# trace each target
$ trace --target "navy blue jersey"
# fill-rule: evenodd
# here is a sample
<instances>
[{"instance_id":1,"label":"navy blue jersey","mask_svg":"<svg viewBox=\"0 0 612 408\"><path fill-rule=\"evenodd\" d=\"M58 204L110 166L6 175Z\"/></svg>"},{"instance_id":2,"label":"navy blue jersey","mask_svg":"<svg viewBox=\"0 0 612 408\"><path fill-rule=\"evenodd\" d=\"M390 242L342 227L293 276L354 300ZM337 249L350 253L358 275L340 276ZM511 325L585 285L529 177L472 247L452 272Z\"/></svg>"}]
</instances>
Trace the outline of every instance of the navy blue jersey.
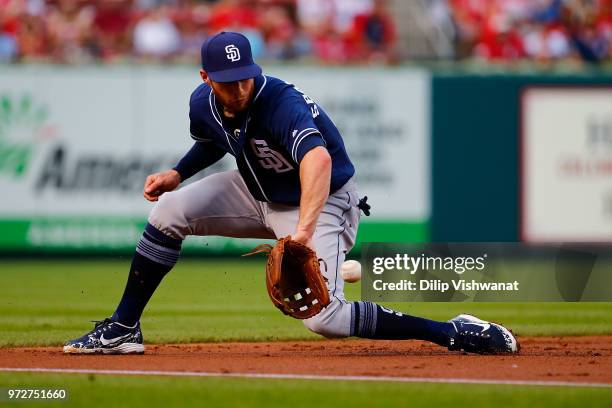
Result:
<instances>
[{"instance_id":1,"label":"navy blue jersey","mask_svg":"<svg viewBox=\"0 0 612 408\"><path fill-rule=\"evenodd\" d=\"M341 135L329 117L314 101L290 84L273 77L262 75L255 79L255 94L254 99L247 111L232 119L223 118L222 107L207 84L200 84L192 94L190 101L190 133L196 143L175 169L180 173L183 180L215 162L228 153L235 157L239 171L251 193L257 200L290 205L299 205L301 189L299 175L299 163L309 150L318 146L325 146L332 159L331 194L343 186L354 175L354 168L348 157Z\"/></svg>"}]
</instances>

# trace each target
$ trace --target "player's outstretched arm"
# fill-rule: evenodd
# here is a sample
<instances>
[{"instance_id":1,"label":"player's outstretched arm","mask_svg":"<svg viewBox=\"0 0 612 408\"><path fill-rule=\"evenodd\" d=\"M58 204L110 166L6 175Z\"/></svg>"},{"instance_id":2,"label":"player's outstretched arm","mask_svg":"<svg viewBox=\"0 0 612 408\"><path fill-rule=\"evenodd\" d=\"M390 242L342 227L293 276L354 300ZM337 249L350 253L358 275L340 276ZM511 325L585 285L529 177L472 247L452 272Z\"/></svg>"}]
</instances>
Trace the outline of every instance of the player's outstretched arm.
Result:
<instances>
[{"instance_id":1,"label":"player's outstretched arm","mask_svg":"<svg viewBox=\"0 0 612 408\"><path fill-rule=\"evenodd\" d=\"M305 154L300 163L300 171L301 193L299 221L295 233L291 238L295 240L311 246L311 240L315 230L319 215L329 197L332 163L331 158L326 148L319 146L312 149Z\"/></svg>"},{"instance_id":2,"label":"player's outstretched arm","mask_svg":"<svg viewBox=\"0 0 612 408\"><path fill-rule=\"evenodd\" d=\"M144 188L143 194L146 200L154 202L158 200L159 197L164 193L175 189L181 184L181 177L177 171L173 169L167 171L151 174L146 178Z\"/></svg>"}]
</instances>

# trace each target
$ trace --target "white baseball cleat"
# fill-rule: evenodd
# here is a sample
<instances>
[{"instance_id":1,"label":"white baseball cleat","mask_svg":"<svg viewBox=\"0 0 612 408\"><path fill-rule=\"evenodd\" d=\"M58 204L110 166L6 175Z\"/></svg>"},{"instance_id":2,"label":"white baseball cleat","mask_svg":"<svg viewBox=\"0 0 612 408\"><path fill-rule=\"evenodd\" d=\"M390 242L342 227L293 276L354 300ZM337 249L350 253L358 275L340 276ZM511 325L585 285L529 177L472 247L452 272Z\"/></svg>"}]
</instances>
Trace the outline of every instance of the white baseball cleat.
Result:
<instances>
[{"instance_id":1,"label":"white baseball cleat","mask_svg":"<svg viewBox=\"0 0 612 408\"><path fill-rule=\"evenodd\" d=\"M98 353L109 354L144 354L143 338L139 323L131 327L113 321L108 318L102 321L97 321L93 330L78 338L67 342L63 348L63 352L69 354L94 354Z\"/></svg>"},{"instance_id":2,"label":"white baseball cleat","mask_svg":"<svg viewBox=\"0 0 612 408\"><path fill-rule=\"evenodd\" d=\"M448 349L452 351L455 350L461 350L468 352L483 354L515 354L519 352L520 346L512 331L498 324L481 320L474 316L467 314L461 314L448 321L454 326L455 331L450 336Z\"/></svg>"}]
</instances>

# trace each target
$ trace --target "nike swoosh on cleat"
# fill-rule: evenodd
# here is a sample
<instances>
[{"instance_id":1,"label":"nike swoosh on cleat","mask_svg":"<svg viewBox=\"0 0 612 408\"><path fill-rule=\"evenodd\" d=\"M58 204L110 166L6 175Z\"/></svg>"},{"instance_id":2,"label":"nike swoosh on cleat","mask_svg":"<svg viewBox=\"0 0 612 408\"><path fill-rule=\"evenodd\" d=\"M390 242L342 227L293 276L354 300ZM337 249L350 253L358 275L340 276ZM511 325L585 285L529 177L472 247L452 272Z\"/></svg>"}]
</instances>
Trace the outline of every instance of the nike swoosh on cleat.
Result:
<instances>
[{"instance_id":1,"label":"nike swoosh on cleat","mask_svg":"<svg viewBox=\"0 0 612 408\"><path fill-rule=\"evenodd\" d=\"M131 334L132 333L128 333L128 334L110 339L106 339L103 334L100 338L100 342L101 340L102 345L107 346L118 342L129 337Z\"/></svg>"},{"instance_id":2,"label":"nike swoosh on cleat","mask_svg":"<svg viewBox=\"0 0 612 408\"><path fill-rule=\"evenodd\" d=\"M492 326L488 323L479 323L469 322L469 324L474 325L478 325L476 326L482 327L481 333L489 329Z\"/></svg>"}]
</instances>

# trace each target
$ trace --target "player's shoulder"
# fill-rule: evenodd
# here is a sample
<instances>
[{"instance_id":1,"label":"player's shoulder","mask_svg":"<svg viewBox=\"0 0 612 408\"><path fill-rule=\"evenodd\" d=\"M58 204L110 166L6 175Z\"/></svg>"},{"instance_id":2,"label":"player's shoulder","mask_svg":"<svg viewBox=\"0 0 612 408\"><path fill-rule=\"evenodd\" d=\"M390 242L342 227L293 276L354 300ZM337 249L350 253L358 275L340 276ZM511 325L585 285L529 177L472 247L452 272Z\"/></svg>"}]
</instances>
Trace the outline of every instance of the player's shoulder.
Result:
<instances>
[{"instance_id":1,"label":"player's shoulder","mask_svg":"<svg viewBox=\"0 0 612 408\"><path fill-rule=\"evenodd\" d=\"M257 80L262 82L262 90L269 92L277 90L281 90L286 87L293 85L279 78L269 75L262 75Z\"/></svg>"},{"instance_id":2,"label":"player's shoulder","mask_svg":"<svg viewBox=\"0 0 612 408\"><path fill-rule=\"evenodd\" d=\"M190 106L192 106L204 103L208 103L208 99L211 93L211 88L207 83L202 83L195 88L190 97Z\"/></svg>"},{"instance_id":3,"label":"player's shoulder","mask_svg":"<svg viewBox=\"0 0 612 408\"><path fill-rule=\"evenodd\" d=\"M303 104L304 100L301 92L291 83L276 77L266 75L264 77L265 81L259 89L255 102L258 107L259 112L265 111L264 115L268 116L272 120L276 120L280 117L286 116L298 106Z\"/></svg>"},{"instance_id":4,"label":"player's shoulder","mask_svg":"<svg viewBox=\"0 0 612 408\"><path fill-rule=\"evenodd\" d=\"M208 121L210 113L210 97L212 89L209 85L202 83L191 94L189 106L189 116L191 121L198 123L202 126Z\"/></svg>"},{"instance_id":5,"label":"player's shoulder","mask_svg":"<svg viewBox=\"0 0 612 408\"><path fill-rule=\"evenodd\" d=\"M274 106L283 102L280 100L293 94L299 94L293 84L278 78L268 75L262 75L263 76L256 81L260 83L255 99L255 101L260 105Z\"/></svg>"}]
</instances>

